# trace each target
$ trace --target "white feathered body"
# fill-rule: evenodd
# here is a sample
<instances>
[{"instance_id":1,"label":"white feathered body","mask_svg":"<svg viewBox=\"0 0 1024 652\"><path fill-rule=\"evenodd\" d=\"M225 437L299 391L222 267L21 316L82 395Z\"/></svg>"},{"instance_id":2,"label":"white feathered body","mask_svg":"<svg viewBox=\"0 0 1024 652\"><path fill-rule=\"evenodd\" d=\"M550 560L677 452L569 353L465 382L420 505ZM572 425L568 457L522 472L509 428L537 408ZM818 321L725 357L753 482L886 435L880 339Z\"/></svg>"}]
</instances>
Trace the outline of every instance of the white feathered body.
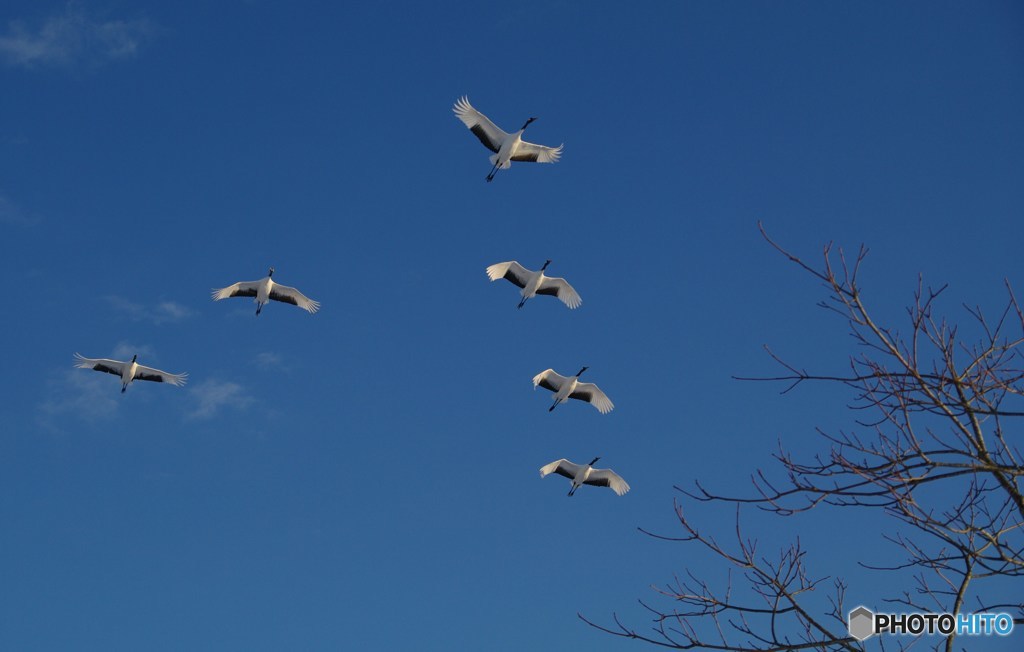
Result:
<instances>
[{"instance_id":1,"label":"white feathered body","mask_svg":"<svg viewBox=\"0 0 1024 652\"><path fill-rule=\"evenodd\" d=\"M526 284L521 290L520 294L525 299L529 299L535 297L538 290L541 286L546 277L543 270L535 272L531 272L531 277Z\"/></svg>"},{"instance_id":2,"label":"white feathered body","mask_svg":"<svg viewBox=\"0 0 1024 652\"><path fill-rule=\"evenodd\" d=\"M234 297L252 297L257 306L256 315L260 314L261 308L272 300L297 306L311 313L315 313L319 309L320 303L311 299L295 288L283 285L272 280L273 267L267 276L256 281L248 281L238 282L224 288L212 290L212 299L216 301Z\"/></svg>"},{"instance_id":3,"label":"white feathered body","mask_svg":"<svg viewBox=\"0 0 1024 652\"><path fill-rule=\"evenodd\" d=\"M134 379L139 366L137 362L133 360L124 364L123 370L121 375L121 379L123 386L129 385Z\"/></svg>"},{"instance_id":4,"label":"white feathered body","mask_svg":"<svg viewBox=\"0 0 1024 652\"><path fill-rule=\"evenodd\" d=\"M584 484L590 475L593 469L592 465L586 464L580 466L572 480L572 486L574 490Z\"/></svg>"},{"instance_id":5,"label":"white feathered body","mask_svg":"<svg viewBox=\"0 0 1024 652\"><path fill-rule=\"evenodd\" d=\"M185 385L188 374L184 373L175 374L138 364L134 358L130 361L120 361L101 358L97 359L87 358L75 352L75 368L90 369L118 376L121 380L123 392L135 379L164 383L179 386Z\"/></svg>"},{"instance_id":6,"label":"white feathered body","mask_svg":"<svg viewBox=\"0 0 1024 652\"><path fill-rule=\"evenodd\" d=\"M573 376L565 380L560 389L554 394L554 403L558 404L567 402L570 396L576 388L579 383L579 379L577 376Z\"/></svg>"},{"instance_id":7,"label":"white feathered body","mask_svg":"<svg viewBox=\"0 0 1024 652\"><path fill-rule=\"evenodd\" d=\"M500 169L509 169L512 161L554 163L558 161L562 152L562 146L550 147L523 141L522 137L526 126L514 133L508 133L498 127L488 118L473 107L464 95L456 103L453 109L457 117L469 128L485 147L494 153L489 157L490 163Z\"/></svg>"},{"instance_id":8,"label":"white feathered body","mask_svg":"<svg viewBox=\"0 0 1024 652\"><path fill-rule=\"evenodd\" d=\"M538 271L529 270L515 261L507 261L491 265L485 270L490 280L493 281L504 278L520 288L521 301L520 308L525 301L534 297L538 294L548 294L556 297L572 310L581 305L582 300L577 292L563 277L547 277L544 272L547 264Z\"/></svg>"},{"instance_id":9,"label":"white feathered body","mask_svg":"<svg viewBox=\"0 0 1024 652\"><path fill-rule=\"evenodd\" d=\"M509 135L502 143L498 153L491 155L489 158L492 165L497 165L498 169L507 169L511 167L511 159L516 153L522 141L522 136L525 130L519 130L518 132Z\"/></svg>"},{"instance_id":10,"label":"white feathered body","mask_svg":"<svg viewBox=\"0 0 1024 652\"><path fill-rule=\"evenodd\" d=\"M260 306L267 304L270 300L270 296L274 285L274 282L270 276L268 276L258 281L257 292L254 302Z\"/></svg>"},{"instance_id":11,"label":"white feathered body","mask_svg":"<svg viewBox=\"0 0 1024 652\"><path fill-rule=\"evenodd\" d=\"M570 398L588 402L596 408L601 414L606 414L614 409L614 404L598 386L592 383L579 381L579 376L587 368L583 368L577 375L569 377L561 376L552 369L548 369L536 375L533 379L534 388L539 386L554 392L553 403L549 410L553 410L559 404L567 402Z\"/></svg>"},{"instance_id":12,"label":"white feathered body","mask_svg":"<svg viewBox=\"0 0 1024 652\"><path fill-rule=\"evenodd\" d=\"M585 484L596 486L610 487L617 495L622 496L630 490L628 483L620 476L610 469L596 469L592 465L599 457L589 464L578 465L564 458L550 463L540 468L540 474L542 478L552 473L564 476L571 480L571 488L568 495L572 496L577 489Z\"/></svg>"}]
</instances>

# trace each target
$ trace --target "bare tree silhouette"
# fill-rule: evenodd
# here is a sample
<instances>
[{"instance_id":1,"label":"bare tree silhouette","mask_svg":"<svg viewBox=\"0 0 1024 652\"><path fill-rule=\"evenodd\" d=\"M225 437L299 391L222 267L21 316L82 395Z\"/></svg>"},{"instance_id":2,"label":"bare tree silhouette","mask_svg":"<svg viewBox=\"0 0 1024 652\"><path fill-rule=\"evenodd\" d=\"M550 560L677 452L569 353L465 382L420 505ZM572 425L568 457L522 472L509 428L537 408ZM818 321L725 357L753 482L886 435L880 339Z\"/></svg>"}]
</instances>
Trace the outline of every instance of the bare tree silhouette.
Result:
<instances>
[{"instance_id":1,"label":"bare tree silhouette","mask_svg":"<svg viewBox=\"0 0 1024 652\"><path fill-rule=\"evenodd\" d=\"M843 318L863 352L850 358L845 373L819 373L788 363L766 349L783 370L779 376L737 379L786 383L783 394L807 382L836 383L851 389L858 432L817 430L827 450L801 462L781 446L774 456L779 471L756 471L749 496L726 496L697 483L675 499L675 511L683 533L675 538L644 532L653 537L698 545L732 572L721 587L690 570L658 590L658 603L640 600L654 619L649 627L639 631L614 615L610 625L579 616L590 625L608 633L669 648L749 651L814 650L863 650L866 646L847 635L844 580L810 572L799 539L769 558L741 528L741 509L749 505L785 518L813 509L874 508L895 521L891 540L896 559L882 570L913 571L916 587L887 599L894 607L926 613L1000 611L1011 613L1016 624L1024 623L1024 600L1007 605L992 597L998 584L1024 577L1024 504L1021 432L1007 432L1014 418L1024 417L1024 315L1007 281L1005 305L993 320L978 307L964 306L971 341L961 342L960 327L938 314L937 305L945 287L928 288L920 278L903 332L875 322L858 286L858 273L868 252L863 246L852 260L830 244L824 247L821 267L813 267L774 242L759 224L764 240L800 268L823 283L829 296L818 304ZM731 504L736 508L736 525L729 545L702 531L682 509L687 501ZM876 638L863 642L902 649L914 643L953 651L956 635L923 638Z\"/></svg>"}]
</instances>

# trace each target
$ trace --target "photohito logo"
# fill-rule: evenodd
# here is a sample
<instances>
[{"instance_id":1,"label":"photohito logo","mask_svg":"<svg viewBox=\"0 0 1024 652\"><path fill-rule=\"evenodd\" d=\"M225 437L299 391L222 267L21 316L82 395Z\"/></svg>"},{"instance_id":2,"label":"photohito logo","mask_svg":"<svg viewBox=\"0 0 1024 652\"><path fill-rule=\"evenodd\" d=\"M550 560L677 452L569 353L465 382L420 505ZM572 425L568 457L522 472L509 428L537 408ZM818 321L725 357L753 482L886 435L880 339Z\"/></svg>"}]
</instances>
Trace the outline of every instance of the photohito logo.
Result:
<instances>
[{"instance_id":1,"label":"photohito logo","mask_svg":"<svg viewBox=\"0 0 1024 652\"><path fill-rule=\"evenodd\" d=\"M966 636L992 635L1007 636L1013 631L1014 625L1012 617L1005 613L950 614L944 613L877 614L863 606L859 606L848 613L848 630L850 635L860 642L874 635L883 633L916 635L931 634Z\"/></svg>"}]
</instances>

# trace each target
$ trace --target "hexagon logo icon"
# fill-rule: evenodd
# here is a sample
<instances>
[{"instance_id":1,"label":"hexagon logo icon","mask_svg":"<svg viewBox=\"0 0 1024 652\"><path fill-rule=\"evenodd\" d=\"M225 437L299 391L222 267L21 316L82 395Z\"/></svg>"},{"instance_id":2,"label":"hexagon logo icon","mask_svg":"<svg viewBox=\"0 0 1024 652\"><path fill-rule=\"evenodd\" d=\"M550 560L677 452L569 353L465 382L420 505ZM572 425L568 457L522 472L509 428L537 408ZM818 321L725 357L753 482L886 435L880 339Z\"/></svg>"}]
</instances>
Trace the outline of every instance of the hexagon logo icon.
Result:
<instances>
[{"instance_id":1,"label":"hexagon logo icon","mask_svg":"<svg viewBox=\"0 0 1024 652\"><path fill-rule=\"evenodd\" d=\"M848 613L848 630L850 635L858 641L862 641L875 634L873 624L874 620L874 616L873 612L863 606L859 606Z\"/></svg>"}]
</instances>

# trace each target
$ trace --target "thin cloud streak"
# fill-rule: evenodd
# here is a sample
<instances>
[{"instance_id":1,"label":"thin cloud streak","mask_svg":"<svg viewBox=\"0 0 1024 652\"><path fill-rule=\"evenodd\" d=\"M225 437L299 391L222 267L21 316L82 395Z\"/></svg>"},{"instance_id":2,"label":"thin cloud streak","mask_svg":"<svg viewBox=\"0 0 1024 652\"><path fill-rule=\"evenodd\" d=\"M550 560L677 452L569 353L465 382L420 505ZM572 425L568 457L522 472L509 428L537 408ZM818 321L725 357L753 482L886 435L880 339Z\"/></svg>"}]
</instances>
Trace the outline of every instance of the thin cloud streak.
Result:
<instances>
[{"instance_id":1,"label":"thin cloud streak","mask_svg":"<svg viewBox=\"0 0 1024 652\"><path fill-rule=\"evenodd\" d=\"M248 396L242 386L234 382L209 379L189 390L196 407L186 416L190 419L210 419L225 408L243 409L250 405L253 401L252 397Z\"/></svg>"},{"instance_id":2,"label":"thin cloud streak","mask_svg":"<svg viewBox=\"0 0 1024 652\"><path fill-rule=\"evenodd\" d=\"M271 369L283 367L283 358L278 354L271 352L261 352L255 356L254 363L262 369Z\"/></svg>"},{"instance_id":3,"label":"thin cloud streak","mask_svg":"<svg viewBox=\"0 0 1024 652\"><path fill-rule=\"evenodd\" d=\"M122 341L115 346L112 355L112 359L123 361L129 361L134 355L138 355L140 359L152 358L155 357L153 349L147 345L139 345L128 342Z\"/></svg>"},{"instance_id":4,"label":"thin cloud streak","mask_svg":"<svg viewBox=\"0 0 1024 652\"><path fill-rule=\"evenodd\" d=\"M30 28L24 21L10 21L7 32L0 36L0 57L6 64L30 68L40 65L65 66L77 63L99 64L105 62L134 56L142 45L154 32L151 22L145 19L100 21L92 18L75 3L68 3L62 12L52 15L37 29Z\"/></svg>"},{"instance_id":5,"label":"thin cloud streak","mask_svg":"<svg viewBox=\"0 0 1024 652\"><path fill-rule=\"evenodd\" d=\"M38 422L49 429L57 429L57 420L63 417L70 417L88 422L94 422L115 418L123 399L113 376L88 370L73 368L74 361L70 353L68 359L69 369L57 373L50 382L47 398L38 404ZM79 351L84 357L107 358L120 361L127 361L137 354L141 361L156 358L154 349L150 345L119 341L109 353L90 351Z\"/></svg>"},{"instance_id":6,"label":"thin cloud streak","mask_svg":"<svg viewBox=\"0 0 1024 652\"><path fill-rule=\"evenodd\" d=\"M154 308L158 319L169 321L180 321L192 315L192 311L184 306L180 304L170 301L162 301Z\"/></svg>"},{"instance_id":7,"label":"thin cloud streak","mask_svg":"<svg viewBox=\"0 0 1024 652\"><path fill-rule=\"evenodd\" d=\"M36 225L39 220L26 214L5 195L0 192L0 224L12 226L19 226L23 227Z\"/></svg>"},{"instance_id":8,"label":"thin cloud streak","mask_svg":"<svg viewBox=\"0 0 1024 652\"><path fill-rule=\"evenodd\" d=\"M100 379L81 370L69 369L62 372L51 384L51 388L48 398L39 404L40 422L49 427L54 427L54 421L63 416L68 415L91 422L110 419L118 412L120 394L112 391L109 383L100 382Z\"/></svg>"},{"instance_id":9,"label":"thin cloud streak","mask_svg":"<svg viewBox=\"0 0 1024 652\"><path fill-rule=\"evenodd\" d=\"M152 306L134 302L126 298L115 295L108 295L103 298L115 310L132 321L148 321L156 325L179 322L193 315L193 311L181 304L171 301L162 301Z\"/></svg>"}]
</instances>

